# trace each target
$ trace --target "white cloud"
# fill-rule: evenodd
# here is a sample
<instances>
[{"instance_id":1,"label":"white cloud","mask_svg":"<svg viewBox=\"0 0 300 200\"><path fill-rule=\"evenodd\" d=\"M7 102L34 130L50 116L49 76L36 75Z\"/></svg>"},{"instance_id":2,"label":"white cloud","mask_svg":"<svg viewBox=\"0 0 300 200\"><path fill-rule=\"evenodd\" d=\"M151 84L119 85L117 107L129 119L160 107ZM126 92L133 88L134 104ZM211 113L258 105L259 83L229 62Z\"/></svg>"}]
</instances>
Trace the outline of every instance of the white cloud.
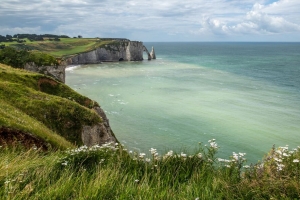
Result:
<instances>
[{"instance_id":1,"label":"white cloud","mask_svg":"<svg viewBox=\"0 0 300 200\"><path fill-rule=\"evenodd\" d=\"M280 11L282 12L284 6L290 7L291 2L287 0L282 0L277 3L275 2L268 6L263 5L257 3L253 5L251 11L247 12L245 16L239 21L231 24L230 20L225 20L213 18L206 17L202 19L200 23L202 27L199 29L198 34L204 33L225 34L230 35L235 34L243 34L250 35L255 34L255 35L259 34L263 35L268 34L277 34L293 32L300 32L300 24L294 23L285 19L283 15L270 8L277 8L280 4L281 8ZM300 5L297 2L296 5ZM285 3L289 4L288 6Z\"/></svg>"},{"instance_id":2,"label":"white cloud","mask_svg":"<svg viewBox=\"0 0 300 200\"><path fill-rule=\"evenodd\" d=\"M267 0L187 0L166 0L164 1L158 0L49 0L1 0L0 9L0 26L8 29L0 29L0 34L6 34L8 30L26 30L31 31L27 28L32 28L32 31L36 30L40 33L53 33L73 35L81 34L88 37L102 36L103 37L136 37L137 33L141 33L147 35L144 40L156 40L158 34L165 35L160 38L167 38L168 35L173 35L170 38L201 40L205 36L212 38L228 38L243 34L247 37L259 37L259 35L274 34L299 33L300 17L300 0L279 0L271 4L267 4ZM35 28L40 26L40 30ZM151 32L153 36L151 39Z\"/></svg>"}]
</instances>

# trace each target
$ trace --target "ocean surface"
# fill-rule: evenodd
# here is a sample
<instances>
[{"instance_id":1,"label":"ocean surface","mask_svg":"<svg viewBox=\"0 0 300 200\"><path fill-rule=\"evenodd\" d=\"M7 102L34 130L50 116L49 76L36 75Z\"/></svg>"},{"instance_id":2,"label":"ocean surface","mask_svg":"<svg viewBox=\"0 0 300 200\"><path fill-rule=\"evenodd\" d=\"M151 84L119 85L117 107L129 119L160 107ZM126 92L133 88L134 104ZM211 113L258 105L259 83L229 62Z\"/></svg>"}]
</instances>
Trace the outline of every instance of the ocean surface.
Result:
<instances>
[{"instance_id":1,"label":"ocean surface","mask_svg":"<svg viewBox=\"0 0 300 200\"><path fill-rule=\"evenodd\" d=\"M289 145L290 149L300 146L300 43L144 43L149 51L153 45L157 56L156 60L136 62L127 62L105 63L93 65L70 66L66 72L66 84L80 93L98 102L105 111L110 121L111 126L118 140L125 145L128 149L148 153L150 148L157 148L161 153L170 150L180 152L191 152L198 146L198 142L206 143L211 139L215 139L220 147L218 157L227 158L234 152L244 152L249 163L261 160L266 153L275 145L275 147ZM147 59L146 54L143 59Z\"/></svg>"}]
</instances>

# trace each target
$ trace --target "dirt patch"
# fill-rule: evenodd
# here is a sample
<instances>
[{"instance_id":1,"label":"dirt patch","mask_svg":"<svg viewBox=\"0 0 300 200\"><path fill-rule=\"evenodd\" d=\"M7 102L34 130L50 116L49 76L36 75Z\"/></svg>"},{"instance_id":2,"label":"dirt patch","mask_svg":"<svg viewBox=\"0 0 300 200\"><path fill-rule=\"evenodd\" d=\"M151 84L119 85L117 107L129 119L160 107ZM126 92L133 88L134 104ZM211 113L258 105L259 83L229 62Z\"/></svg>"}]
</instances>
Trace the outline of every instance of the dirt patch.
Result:
<instances>
[{"instance_id":1,"label":"dirt patch","mask_svg":"<svg viewBox=\"0 0 300 200\"><path fill-rule=\"evenodd\" d=\"M0 129L0 145L3 146L22 146L26 148L27 149L34 148L41 149L45 151L49 149L48 148L45 142L31 134L16 130L10 128L2 127Z\"/></svg>"},{"instance_id":2,"label":"dirt patch","mask_svg":"<svg viewBox=\"0 0 300 200\"><path fill-rule=\"evenodd\" d=\"M55 81L51 79L43 77L44 78L40 78L38 82L38 87L40 91L42 91L42 87L40 86L47 85L55 86L59 84Z\"/></svg>"}]
</instances>

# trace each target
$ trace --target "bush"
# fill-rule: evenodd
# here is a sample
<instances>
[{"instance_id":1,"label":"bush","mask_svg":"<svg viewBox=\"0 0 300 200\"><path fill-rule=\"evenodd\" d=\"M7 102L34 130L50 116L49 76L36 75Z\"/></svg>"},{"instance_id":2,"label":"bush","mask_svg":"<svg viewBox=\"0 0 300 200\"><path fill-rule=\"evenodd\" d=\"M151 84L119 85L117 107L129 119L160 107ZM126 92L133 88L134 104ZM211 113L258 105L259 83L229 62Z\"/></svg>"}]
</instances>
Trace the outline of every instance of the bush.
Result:
<instances>
[{"instance_id":1,"label":"bush","mask_svg":"<svg viewBox=\"0 0 300 200\"><path fill-rule=\"evenodd\" d=\"M24 68L25 64L30 62L34 62L37 66L46 66L48 65L53 66L58 65L58 62L55 57L52 56L44 53L38 52L29 52L25 50L21 50L19 51L14 48L10 47L5 47L4 49L0 50L0 63L6 64L11 66L15 68Z\"/></svg>"}]
</instances>

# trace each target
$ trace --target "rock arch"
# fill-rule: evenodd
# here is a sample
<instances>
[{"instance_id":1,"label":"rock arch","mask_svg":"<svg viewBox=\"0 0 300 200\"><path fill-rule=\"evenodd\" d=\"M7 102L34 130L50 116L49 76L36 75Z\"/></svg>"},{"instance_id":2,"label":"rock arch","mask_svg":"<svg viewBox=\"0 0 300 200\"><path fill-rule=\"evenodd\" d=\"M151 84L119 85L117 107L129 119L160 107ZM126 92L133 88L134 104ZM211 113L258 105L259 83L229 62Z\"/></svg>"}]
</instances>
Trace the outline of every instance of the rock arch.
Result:
<instances>
[{"instance_id":1,"label":"rock arch","mask_svg":"<svg viewBox=\"0 0 300 200\"><path fill-rule=\"evenodd\" d=\"M151 56L149 52L145 46L143 46L143 51L145 51L146 52L148 56L148 60L151 60Z\"/></svg>"}]
</instances>

